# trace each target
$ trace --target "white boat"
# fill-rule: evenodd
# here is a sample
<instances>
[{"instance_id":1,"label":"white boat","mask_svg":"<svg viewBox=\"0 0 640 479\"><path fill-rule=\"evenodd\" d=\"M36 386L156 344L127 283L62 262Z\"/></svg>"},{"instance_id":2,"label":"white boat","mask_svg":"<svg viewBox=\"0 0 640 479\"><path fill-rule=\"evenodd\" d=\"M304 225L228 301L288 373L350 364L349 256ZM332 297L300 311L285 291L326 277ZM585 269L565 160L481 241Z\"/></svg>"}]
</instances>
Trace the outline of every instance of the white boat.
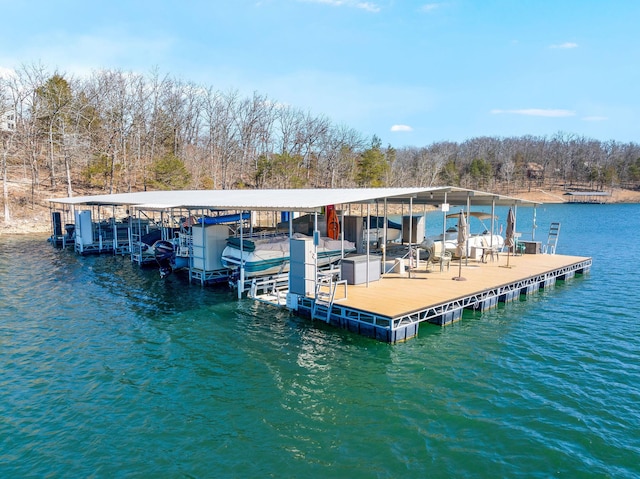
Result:
<instances>
[{"instance_id":1,"label":"white boat","mask_svg":"<svg viewBox=\"0 0 640 479\"><path fill-rule=\"evenodd\" d=\"M483 222L485 220L491 219L492 215L488 213L480 212L470 212L469 215L479 220L482 226L482 232L477 234L471 234L467 237L466 246L466 253L462 257L471 256L473 248L480 249L488 249L501 250L504 246L505 240L501 235L493 234L488 230ZM457 253L458 235L457 226L452 226L447 228L444 234L444 241L442 234L427 237L423 243L426 249L436 244L435 250L441 251L444 245L444 250L457 257ZM453 219L458 217L458 213L447 215L447 219Z\"/></svg>"},{"instance_id":2,"label":"white boat","mask_svg":"<svg viewBox=\"0 0 640 479\"><path fill-rule=\"evenodd\" d=\"M384 230L385 218L382 216L370 216L369 221L370 228L367 228L367 218L362 216L362 237L360 240L364 242L368 237L370 243L379 243L382 239L384 235ZM292 227L294 232L310 235L313 233L314 225L314 215L303 215L292 220ZM387 218L387 242L398 242L402 237L402 225ZM318 215L318 221L319 229L322 233L331 236L323 228L327 221L325 215ZM277 228L278 231L285 232L289 230L289 223L287 221L278 223ZM335 236L339 235L339 229Z\"/></svg>"},{"instance_id":3,"label":"white boat","mask_svg":"<svg viewBox=\"0 0 640 479\"><path fill-rule=\"evenodd\" d=\"M288 235L260 239L242 239L242 251L240 238L229 238L221 256L221 263L227 268L236 270L243 264L246 278L283 273L289 271L290 261L290 239ZM317 261L319 266L325 266L341 259L342 255L355 251L355 244L351 242L338 240L322 237L318 246ZM292 238L308 238L310 237L296 232Z\"/></svg>"},{"instance_id":4,"label":"white boat","mask_svg":"<svg viewBox=\"0 0 640 479\"><path fill-rule=\"evenodd\" d=\"M481 249L486 249L491 248L500 251L504 246L505 239L501 235L481 234L477 234L467 238L466 250L470 256L471 254L472 248ZM452 255L457 257L456 248L457 250L457 233L453 233L453 237L448 232L444 244L444 249ZM426 248L430 248L433 244L437 244L435 250L439 251L442 249L441 245L442 241L441 239L442 235L437 236L431 236L425 239L422 244ZM468 255L463 255L464 257Z\"/></svg>"},{"instance_id":5,"label":"white boat","mask_svg":"<svg viewBox=\"0 0 640 479\"><path fill-rule=\"evenodd\" d=\"M384 236L384 230L385 218L381 216L371 216L369 222L370 227L366 229L366 218L363 218L365 225L363 232L363 237L365 240L369 237L369 242L374 243L380 242ZM387 242L397 242L401 240L402 236L402 225L396 222L387 219L386 238Z\"/></svg>"}]
</instances>

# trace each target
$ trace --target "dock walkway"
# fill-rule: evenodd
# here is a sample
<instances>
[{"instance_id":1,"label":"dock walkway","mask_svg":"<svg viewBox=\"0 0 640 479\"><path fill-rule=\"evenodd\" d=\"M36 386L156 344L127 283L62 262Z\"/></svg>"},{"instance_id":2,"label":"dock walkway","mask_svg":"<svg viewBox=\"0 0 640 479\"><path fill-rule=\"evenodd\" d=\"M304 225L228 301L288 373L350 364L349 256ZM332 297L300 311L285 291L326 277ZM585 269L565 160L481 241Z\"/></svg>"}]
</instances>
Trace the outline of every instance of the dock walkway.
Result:
<instances>
[{"instance_id":1,"label":"dock walkway","mask_svg":"<svg viewBox=\"0 0 640 479\"><path fill-rule=\"evenodd\" d=\"M520 297L554 285L557 280L564 280L589 272L592 258L560 255L545 255L541 254L510 256L508 269L506 254L502 253L498 261L485 263L463 260L462 271L463 281L453 281L460 271L457 260L452 261L450 269L441 272L437 266L428 271L423 267L404 274L386 274L380 280L358 285L347 285L346 298L336 299L330 304L307 296L298 298L297 312L302 315L323 320L336 326L345 328L357 333L391 343L405 340L417 335L419 323L427 321L442 326L461 319L464 308L482 311L495 307L500 302L510 302Z\"/></svg>"}]
</instances>

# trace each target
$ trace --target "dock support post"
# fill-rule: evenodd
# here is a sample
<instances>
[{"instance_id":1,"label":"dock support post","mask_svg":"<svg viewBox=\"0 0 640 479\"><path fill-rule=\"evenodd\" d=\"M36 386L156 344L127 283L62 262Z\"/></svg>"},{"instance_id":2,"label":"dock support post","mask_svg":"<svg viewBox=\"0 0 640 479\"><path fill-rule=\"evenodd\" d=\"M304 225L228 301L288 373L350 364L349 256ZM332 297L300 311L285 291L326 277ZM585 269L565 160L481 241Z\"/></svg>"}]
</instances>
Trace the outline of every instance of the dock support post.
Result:
<instances>
[{"instance_id":1,"label":"dock support post","mask_svg":"<svg viewBox=\"0 0 640 479\"><path fill-rule=\"evenodd\" d=\"M383 211L384 217L384 238L382 248L382 265L386 264L386 248L388 237L387 239L388 231L388 220L387 218L388 214L387 199L385 196L384 201L384 213Z\"/></svg>"},{"instance_id":2,"label":"dock support post","mask_svg":"<svg viewBox=\"0 0 640 479\"><path fill-rule=\"evenodd\" d=\"M238 282L237 287L237 296L240 300L244 291L244 280L245 274L244 265L243 232L243 224L242 215L243 211L241 209L240 214L240 266Z\"/></svg>"}]
</instances>

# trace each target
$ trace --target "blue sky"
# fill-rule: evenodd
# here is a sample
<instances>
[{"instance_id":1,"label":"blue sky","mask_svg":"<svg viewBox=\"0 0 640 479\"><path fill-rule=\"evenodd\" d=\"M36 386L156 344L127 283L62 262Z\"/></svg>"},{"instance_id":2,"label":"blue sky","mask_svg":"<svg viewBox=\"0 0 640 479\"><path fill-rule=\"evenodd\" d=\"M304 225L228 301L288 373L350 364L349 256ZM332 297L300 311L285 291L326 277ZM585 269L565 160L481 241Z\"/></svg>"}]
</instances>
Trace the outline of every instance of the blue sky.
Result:
<instances>
[{"instance_id":1,"label":"blue sky","mask_svg":"<svg viewBox=\"0 0 640 479\"><path fill-rule=\"evenodd\" d=\"M0 31L0 72L39 62L50 69L82 77L97 69L118 69L146 74L155 69L170 76L225 91L237 90L245 96L257 92L277 102L287 104L381 138L384 146L424 146L440 140L462 141L477 136L553 135L562 132L603 140L640 141L640 0L447 0L440 2L401 0L217 0L148 1L0 0L3 21Z\"/></svg>"}]
</instances>

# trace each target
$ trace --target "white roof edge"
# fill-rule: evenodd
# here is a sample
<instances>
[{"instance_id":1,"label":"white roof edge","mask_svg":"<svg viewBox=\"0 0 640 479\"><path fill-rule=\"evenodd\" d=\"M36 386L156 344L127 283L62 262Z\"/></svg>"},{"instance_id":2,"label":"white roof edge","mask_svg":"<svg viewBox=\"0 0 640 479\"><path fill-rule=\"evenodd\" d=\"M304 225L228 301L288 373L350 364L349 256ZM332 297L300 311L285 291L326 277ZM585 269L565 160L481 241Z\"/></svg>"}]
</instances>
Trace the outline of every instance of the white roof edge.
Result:
<instances>
[{"instance_id":1,"label":"white roof edge","mask_svg":"<svg viewBox=\"0 0 640 479\"><path fill-rule=\"evenodd\" d=\"M335 204L364 203L387 198L399 200L413 197L424 203L429 203L431 199L435 205L440 198L430 194L459 193L468 193L472 203L474 198L497 198L499 203L508 204L536 205L537 203L487 192L448 186L436 187L374 188L330 189L279 189L257 190L200 190L154 191L47 199L51 203L74 205L126 205L141 209L161 209L180 208L193 209L313 211L328 205Z\"/></svg>"}]
</instances>

